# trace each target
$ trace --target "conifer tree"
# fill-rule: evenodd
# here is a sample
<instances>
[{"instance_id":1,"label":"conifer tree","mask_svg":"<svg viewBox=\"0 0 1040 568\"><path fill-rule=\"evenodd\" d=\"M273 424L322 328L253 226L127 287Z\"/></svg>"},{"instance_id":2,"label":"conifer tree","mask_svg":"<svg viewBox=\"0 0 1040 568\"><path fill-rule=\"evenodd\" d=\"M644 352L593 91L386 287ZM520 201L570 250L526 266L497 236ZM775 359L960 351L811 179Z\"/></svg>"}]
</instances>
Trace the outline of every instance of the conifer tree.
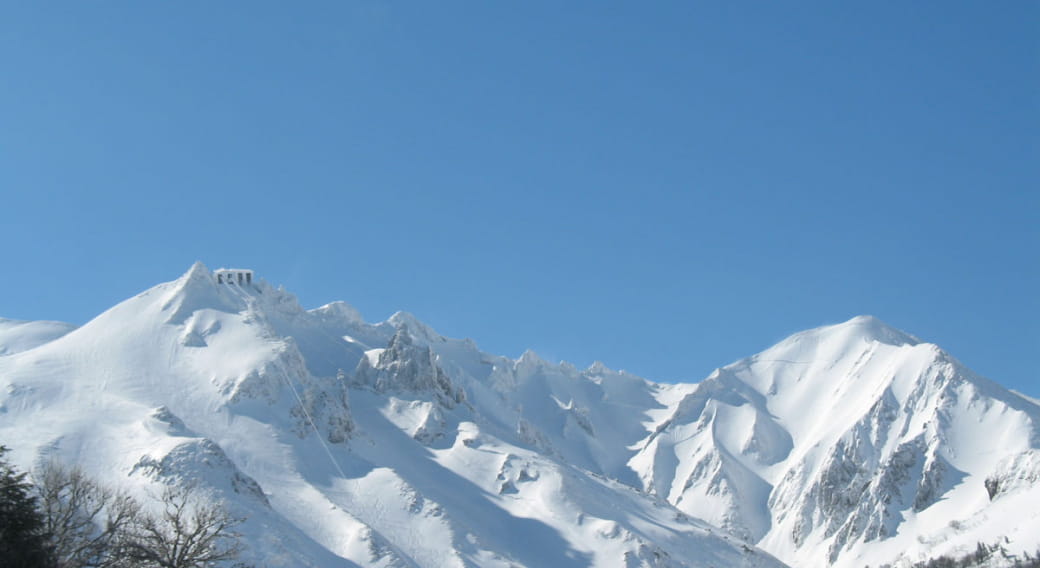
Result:
<instances>
[{"instance_id":1,"label":"conifer tree","mask_svg":"<svg viewBox=\"0 0 1040 568\"><path fill-rule=\"evenodd\" d=\"M0 445L0 557L7 568L49 568L51 564L50 554L47 548L42 519L37 509L31 486L25 479L27 473L19 473L4 457L8 450L5 446Z\"/></svg>"}]
</instances>

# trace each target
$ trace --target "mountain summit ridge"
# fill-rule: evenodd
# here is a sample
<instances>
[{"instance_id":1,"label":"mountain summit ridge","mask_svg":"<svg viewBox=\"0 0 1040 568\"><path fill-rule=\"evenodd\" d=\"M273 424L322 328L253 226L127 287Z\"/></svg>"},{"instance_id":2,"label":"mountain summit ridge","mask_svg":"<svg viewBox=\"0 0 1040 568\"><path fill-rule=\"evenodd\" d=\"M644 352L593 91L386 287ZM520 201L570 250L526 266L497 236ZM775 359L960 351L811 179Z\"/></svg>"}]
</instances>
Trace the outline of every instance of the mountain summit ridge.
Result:
<instances>
[{"instance_id":1,"label":"mountain summit ridge","mask_svg":"<svg viewBox=\"0 0 1040 568\"><path fill-rule=\"evenodd\" d=\"M781 566L851 566L921 560L1002 540L1013 550L1034 552L1040 544L1040 517L1021 512L1022 503L1040 504L1040 406L969 371L943 350L867 315L794 334L762 352L722 367L698 383L660 384L595 363L582 371L565 362L549 363L529 350L516 360L484 352L471 340L444 337L406 311L374 324L343 301L305 311L293 294L254 277L218 282L214 272L197 262L180 277L125 300L79 328L0 323L0 437L24 468L50 457L75 462L99 477L146 492L153 486L195 476L249 520L243 528L254 560L286 566Z\"/></svg>"}]
</instances>

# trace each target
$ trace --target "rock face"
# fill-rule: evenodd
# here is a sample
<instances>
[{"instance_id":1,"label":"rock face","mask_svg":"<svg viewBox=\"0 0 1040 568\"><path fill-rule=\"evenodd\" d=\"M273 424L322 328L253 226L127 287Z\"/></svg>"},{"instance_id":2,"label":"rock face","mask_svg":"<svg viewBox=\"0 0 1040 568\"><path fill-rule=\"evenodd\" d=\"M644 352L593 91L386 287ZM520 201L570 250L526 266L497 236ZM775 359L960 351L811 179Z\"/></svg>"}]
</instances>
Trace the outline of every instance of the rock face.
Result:
<instances>
[{"instance_id":1,"label":"rock face","mask_svg":"<svg viewBox=\"0 0 1040 568\"><path fill-rule=\"evenodd\" d=\"M1000 496L1002 488L1019 492L1036 486L1035 449L1039 414L1034 404L971 373L939 348L887 327L872 318L856 318L845 323L798 334L764 352L717 371L687 396L631 462L647 491L658 494L688 514L704 518L765 548L793 565L857 565L894 560L880 551L899 541L904 558L916 560L934 553L936 540L956 550L974 547L973 537L949 529L985 515L980 495ZM1000 532L996 526L978 533ZM1037 546L1023 541L1023 549Z\"/></svg>"},{"instance_id":2,"label":"rock face","mask_svg":"<svg viewBox=\"0 0 1040 568\"><path fill-rule=\"evenodd\" d=\"M1040 481L1040 451L1031 449L1002 458L985 481L985 486L990 499L993 500L1002 499L1017 493L1034 489Z\"/></svg>"},{"instance_id":3,"label":"rock face","mask_svg":"<svg viewBox=\"0 0 1040 568\"><path fill-rule=\"evenodd\" d=\"M1035 403L975 375L941 350L867 316L795 335L763 352L718 370L698 384L659 384L597 364L583 370L526 353L517 360L482 352L473 341L443 337L411 315L400 311L385 322L370 324L342 301L304 311L293 295L256 277L221 283L199 263L178 280L157 286L108 310L84 326L0 320L0 438L26 470L43 456L74 462L96 476L147 495L159 484L201 483L248 520L243 527L250 561L269 566L782 566L853 566L910 563L936 556L972 552L977 542L1002 543L1006 550L1036 552L1040 541L1040 410Z\"/></svg>"},{"instance_id":4,"label":"rock face","mask_svg":"<svg viewBox=\"0 0 1040 568\"><path fill-rule=\"evenodd\" d=\"M391 338L386 348L380 351L376 362L373 366L368 357L362 358L355 371L355 384L369 386L377 392L382 393L401 391L414 394L432 394L437 401L448 408L452 408L465 401L465 393L453 384L450 378L437 364L438 357L430 346L422 347L415 345L407 327L402 326Z\"/></svg>"}]
</instances>

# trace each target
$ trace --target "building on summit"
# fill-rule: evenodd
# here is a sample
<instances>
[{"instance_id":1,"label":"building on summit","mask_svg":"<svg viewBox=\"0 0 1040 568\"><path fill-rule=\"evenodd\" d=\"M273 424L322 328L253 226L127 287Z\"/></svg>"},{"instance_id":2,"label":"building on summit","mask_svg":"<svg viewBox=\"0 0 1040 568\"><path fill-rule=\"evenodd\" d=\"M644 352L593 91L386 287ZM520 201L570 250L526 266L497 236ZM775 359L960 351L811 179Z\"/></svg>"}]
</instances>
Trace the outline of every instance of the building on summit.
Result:
<instances>
[{"instance_id":1,"label":"building on summit","mask_svg":"<svg viewBox=\"0 0 1040 568\"><path fill-rule=\"evenodd\" d=\"M214 273L218 284L236 284L240 285L247 284L251 284L253 276L253 271L249 269L230 269L222 268L216 270Z\"/></svg>"}]
</instances>

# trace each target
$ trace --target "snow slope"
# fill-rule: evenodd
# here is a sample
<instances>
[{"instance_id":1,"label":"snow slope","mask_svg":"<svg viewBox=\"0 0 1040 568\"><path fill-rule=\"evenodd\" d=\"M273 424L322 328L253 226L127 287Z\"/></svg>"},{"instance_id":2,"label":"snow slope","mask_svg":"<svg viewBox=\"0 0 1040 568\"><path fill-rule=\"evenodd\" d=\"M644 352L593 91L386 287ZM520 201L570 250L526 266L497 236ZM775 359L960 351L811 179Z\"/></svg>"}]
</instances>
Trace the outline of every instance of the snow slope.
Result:
<instances>
[{"instance_id":1,"label":"snow slope","mask_svg":"<svg viewBox=\"0 0 1040 568\"><path fill-rule=\"evenodd\" d=\"M13 354L33 348L58 338L75 329L74 325L60 322L44 321L23 321L0 318L0 356Z\"/></svg>"},{"instance_id":2,"label":"snow slope","mask_svg":"<svg viewBox=\"0 0 1040 568\"><path fill-rule=\"evenodd\" d=\"M212 273L198 262L184 276L128 299L79 328L41 323L3 324L0 345L9 346L0 357L0 441L13 449L13 458L24 470L51 457L75 463L92 475L146 495L163 484L199 481L247 519L242 531L249 544L246 560L267 566L782 566L773 557L637 488L638 478L627 464L635 448L692 387L658 385L598 366L583 371L544 362L531 352L517 361L480 352L472 341L444 338L408 314L399 312L384 323L369 324L344 303L303 311L292 295L261 280L245 285L217 284Z\"/></svg>"},{"instance_id":3,"label":"snow slope","mask_svg":"<svg viewBox=\"0 0 1040 568\"><path fill-rule=\"evenodd\" d=\"M793 335L768 350L720 369L697 384L659 384L597 364L583 370L526 352L517 360L482 352L472 340L445 338L405 311L372 325L342 301L305 311L291 294L266 283L218 284L209 269L197 263L185 275L128 299L79 328L61 323L0 320L0 439L23 470L51 457L74 462L101 479L147 494L163 484L200 481L244 517L249 560L266 566L782 566L896 565L974 550L976 542L1001 543L1013 554L1040 549L1040 406L971 372L942 350L866 316Z\"/></svg>"},{"instance_id":4,"label":"snow slope","mask_svg":"<svg viewBox=\"0 0 1040 568\"><path fill-rule=\"evenodd\" d=\"M1001 542L1014 552L1035 552L1040 544L1040 501L1036 500L1038 424L1040 410L1035 404L971 372L935 345L924 343L869 317L858 317L844 323L800 333L759 354L716 371L681 402L663 427L651 436L630 463L639 473L643 488L687 512L748 539L794 566L851 566L926 559L940 554L970 552L977 542Z\"/></svg>"}]
</instances>

